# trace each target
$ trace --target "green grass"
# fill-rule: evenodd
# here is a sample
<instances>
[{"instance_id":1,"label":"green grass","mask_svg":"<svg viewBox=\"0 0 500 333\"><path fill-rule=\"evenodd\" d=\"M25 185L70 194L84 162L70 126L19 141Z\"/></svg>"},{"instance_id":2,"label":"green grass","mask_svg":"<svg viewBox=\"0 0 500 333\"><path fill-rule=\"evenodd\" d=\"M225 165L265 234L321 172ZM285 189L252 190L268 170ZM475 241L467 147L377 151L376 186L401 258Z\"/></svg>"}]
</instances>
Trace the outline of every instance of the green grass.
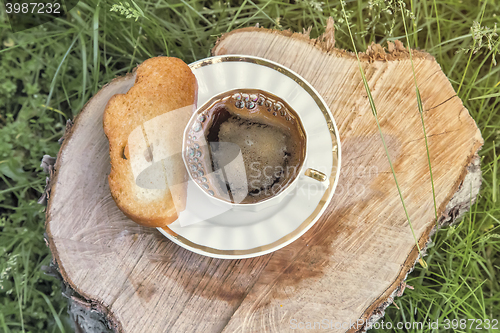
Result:
<instances>
[{"instance_id":1,"label":"green grass","mask_svg":"<svg viewBox=\"0 0 500 333\"><path fill-rule=\"evenodd\" d=\"M397 39L428 51L435 57L481 130L485 143L480 153L482 159L483 183L478 202L459 224L443 229L435 235L425 258L428 269L417 266L406 282L415 288L409 289L387 309L383 322L450 321L457 320L459 332L485 332L489 330L460 329L460 320L474 319L500 319L500 286L498 282L500 271L500 212L498 172L500 137L500 68L492 59L498 60L499 39L494 30L496 24L500 23L500 2L491 0L432 0L406 1L402 13L398 1L354 0L345 2L345 18L339 1L314 1L244 0L227 3L219 1L198 2L190 0L129 1L130 6L111 11L114 2L106 0L90 0L79 4L65 17L25 32L11 33L4 12L0 12L0 306L0 332L51 332L70 331L65 300L61 295L59 282L43 273L41 267L49 264L50 254L44 242L44 207L35 203L43 190L46 179L39 166L42 154L56 155L66 119L75 117L89 98L114 77L124 74L147 58L158 55L177 56L188 62L206 57L218 36L232 29L259 24L266 27L299 31L311 25L313 38L322 33L328 16L334 17L336 24L336 47L363 51L373 41L383 43ZM408 333L427 330L408 329ZM348 22L353 38L349 35Z\"/></svg>"}]
</instances>

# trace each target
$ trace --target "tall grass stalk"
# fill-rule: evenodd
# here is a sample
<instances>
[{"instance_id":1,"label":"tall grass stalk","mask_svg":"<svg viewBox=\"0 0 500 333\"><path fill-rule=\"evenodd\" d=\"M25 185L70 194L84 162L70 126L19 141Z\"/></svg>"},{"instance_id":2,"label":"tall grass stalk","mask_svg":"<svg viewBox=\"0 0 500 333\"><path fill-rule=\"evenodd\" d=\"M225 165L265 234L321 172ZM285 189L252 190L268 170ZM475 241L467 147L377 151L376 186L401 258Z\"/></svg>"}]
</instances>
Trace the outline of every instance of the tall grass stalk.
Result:
<instances>
[{"instance_id":1,"label":"tall grass stalk","mask_svg":"<svg viewBox=\"0 0 500 333\"><path fill-rule=\"evenodd\" d=\"M457 94L458 96L460 92L470 64L474 52L473 51L475 48L477 40L473 38L473 42L472 51L471 49L469 56L465 69L460 82L459 86L457 90ZM481 12L481 17L479 21L479 25L480 27L483 20L485 8L488 1L484 1Z\"/></svg>"},{"instance_id":2,"label":"tall grass stalk","mask_svg":"<svg viewBox=\"0 0 500 333\"><path fill-rule=\"evenodd\" d=\"M439 51L440 62L442 63L443 61L442 53L441 38L441 34L439 18L436 0L433 0L433 3L436 16L437 31L438 35Z\"/></svg>"},{"instance_id":3,"label":"tall grass stalk","mask_svg":"<svg viewBox=\"0 0 500 333\"><path fill-rule=\"evenodd\" d=\"M492 189L492 198L493 204L497 202L498 182L497 175L498 177L498 159L496 153L495 141L493 141L493 147L492 147L494 159L493 157L493 170Z\"/></svg>"},{"instance_id":4,"label":"tall grass stalk","mask_svg":"<svg viewBox=\"0 0 500 333\"><path fill-rule=\"evenodd\" d=\"M349 21L346 14L345 9L344 0L341 0L342 11L345 19L348 30L352 43L357 60L359 69L362 77L363 82L369 101L373 116L374 116L377 126L384 148L394 179L400 198L406 217L408 222L417 248L420 256L419 262L425 269L427 266L427 264L423 258L423 254L414 231L405 203L390 156L384 137L383 133L381 129L375 104L363 69L361 63L355 44L353 36L350 27Z\"/></svg>"},{"instance_id":5,"label":"tall grass stalk","mask_svg":"<svg viewBox=\"0 0 500 333\"><path fill-rule=\"evenodd\" d=\"M434 183L430 156L428 142L424 120L423 113L423 107L421 97L418 86L415 71L410 44L405 18L403 12L403 4L401 0L398 1L400 6L402 19L405 32L412 71L416 94L418 109L420 116L424 137L427 156L429 170L432 190L433 202L435 215L436 231L438 227L438 219L436 199Z\"/></svg>"}]
</instances>

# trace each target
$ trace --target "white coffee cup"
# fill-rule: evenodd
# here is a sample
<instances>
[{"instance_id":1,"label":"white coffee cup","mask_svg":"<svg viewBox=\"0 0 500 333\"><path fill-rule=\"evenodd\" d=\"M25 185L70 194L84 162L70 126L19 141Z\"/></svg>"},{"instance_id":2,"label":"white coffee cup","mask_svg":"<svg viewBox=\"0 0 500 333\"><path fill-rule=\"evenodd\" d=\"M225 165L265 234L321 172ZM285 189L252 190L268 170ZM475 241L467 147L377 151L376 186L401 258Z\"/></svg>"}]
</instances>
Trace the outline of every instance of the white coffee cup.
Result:
<instances>
[{"instance_id":1,"label":"white coffee cup","mask_svg":"<svg viewBox=\"0 0 500 333\"><path fill-rule=\"evenodd\" d=\"M258 211L278 204L297 187L299 183L307 186L311 183L318 184L325 189L329 187L329 178L322 172L317 170L308 159L308 152L311 144L308 140L309 136L298 113L293 110L285 101L280 100L293 114L293 118L297 121L303 134L301 146L305 147L302 157L302 162L294 171L293 179L279 189L270 189L269 197L254 203L242 203L241 201L248 195L248 191L234 190L228 191L214 186L217 178L225 180L229 184L235 183L228 180L232 173L231 168L240 170L245 168L241 152L238 147L226 147L227 151L233 151L235 156L228 164L217 170L210 170L206 166L209 162L203 160L208 158L214 144L223 145L235 145L231 143L219 142L207 142L201 122L203 121L204 111L223 96L230 96L237 91L245 91L245 89L239 89L219 94L208 101L194 112L184 131L182 146L182 157L190 179L212 204L225 208L239 211ZM240 188L247 188L246 180L239 178Z\"/></svg>"}]
</instances>

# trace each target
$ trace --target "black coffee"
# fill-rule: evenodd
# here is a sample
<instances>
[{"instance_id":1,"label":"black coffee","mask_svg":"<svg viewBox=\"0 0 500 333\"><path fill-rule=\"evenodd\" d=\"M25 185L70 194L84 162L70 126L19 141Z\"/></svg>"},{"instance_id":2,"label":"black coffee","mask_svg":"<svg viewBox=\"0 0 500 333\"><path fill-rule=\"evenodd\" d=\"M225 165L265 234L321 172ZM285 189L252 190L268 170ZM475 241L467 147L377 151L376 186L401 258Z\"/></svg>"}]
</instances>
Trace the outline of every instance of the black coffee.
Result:
<instances>
[{"instance_id":1,"label":"black coffee","mask_svg":"<svg viewBox=\"0 0 500 333\"><path fill-rule=\"evenodd\" d=\"M305 155L305 133L296 114L285 102L274 95L257 90L235 90L219 96L199 112L198 120L192 124L191 146L187 152L190 168L190 172L208 193L227 201L239 203L257 203L278 194L294 180L303 163Z\"/></svg>"}]
</instances>

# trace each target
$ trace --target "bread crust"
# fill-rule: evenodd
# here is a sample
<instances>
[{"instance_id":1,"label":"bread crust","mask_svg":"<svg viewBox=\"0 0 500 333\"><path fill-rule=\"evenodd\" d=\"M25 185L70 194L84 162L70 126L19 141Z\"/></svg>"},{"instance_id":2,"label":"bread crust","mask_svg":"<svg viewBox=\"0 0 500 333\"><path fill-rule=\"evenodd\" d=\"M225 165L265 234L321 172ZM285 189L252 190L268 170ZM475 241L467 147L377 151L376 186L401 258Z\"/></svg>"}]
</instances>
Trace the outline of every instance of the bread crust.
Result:
<instances>
[{"instance_id":1,"label":"bread crust","mask_svg":"<svg viewBox=\"0 0 500 333\"><path fill-rule=\"evenodd\" d=\"M108 102L104 113L103 122L104 131L109 141L109 146L111 169L108 179L111 194L118 207L127 216L138 224L151 227L163 227L173 222L178 218L178 214L184 209L187 190L182 186L180 191L172 192L168 184L162 188L147 189L137 185L132 163L134 156L130 157L129 137L134 130L144 130L144 124L155 124L160 117L172 111L182 109L192 113L195 108L197 92L197 86L196 79L190 68L180 59L169 57L156 57L147 60L137 67L135 84L127 93L114 95ZM182 125L176 125L177 130L166 136L164 140L176 140L173 144L178 150L180 156L181 147ZM178 184L183 181L187 183L187 172L182 163L170 164L174 165ZM159 163L152 148L152 156L145 160ZM183 119L178 121L187 121L185 111ZM146 131L144 136L149 149Z\"/></svg>"}]
</instances>

